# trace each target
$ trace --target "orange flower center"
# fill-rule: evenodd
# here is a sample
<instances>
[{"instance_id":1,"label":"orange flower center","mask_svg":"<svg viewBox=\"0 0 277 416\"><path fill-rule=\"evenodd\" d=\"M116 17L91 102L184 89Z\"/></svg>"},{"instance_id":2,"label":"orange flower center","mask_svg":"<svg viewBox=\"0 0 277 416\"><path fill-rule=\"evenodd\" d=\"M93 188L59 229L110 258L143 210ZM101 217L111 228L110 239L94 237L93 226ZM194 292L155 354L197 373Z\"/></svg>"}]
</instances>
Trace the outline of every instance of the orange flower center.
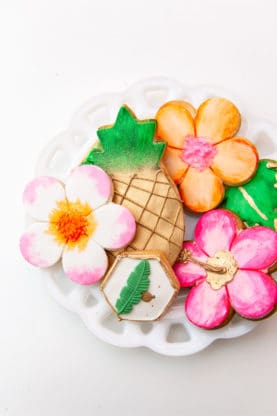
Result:
<instances>
[{"instance_id":1,"label":"orange flower center","mask_svg":"<svg viewBox=\"0 0 277 416\"><path fill-rule=\"evenodd\" d=\"M57 231L61 234L66 241L74 242L78 241L80 237L86 235L87 228L88 224L88 219L77 211L71 211L69 212L61 213L60 217L56 224Z\"/></svg>"},{"instance_id":2,"label":"orange flower center","mask_svg":"<svg viewBox=\"0 0 277 416\"><path fill-rule=\"evenodd\" d=\"M49 216L49 227L47 232L55 236L56 241L61 244L67 244L68 248L72 248L78 245L80 249L85 248L86 244L93 233L97 225L95 221L92 208L87 204L82 204L79 200L73 203L65 200L58 202L56 207Z\"/></svg>"}]
</instances>

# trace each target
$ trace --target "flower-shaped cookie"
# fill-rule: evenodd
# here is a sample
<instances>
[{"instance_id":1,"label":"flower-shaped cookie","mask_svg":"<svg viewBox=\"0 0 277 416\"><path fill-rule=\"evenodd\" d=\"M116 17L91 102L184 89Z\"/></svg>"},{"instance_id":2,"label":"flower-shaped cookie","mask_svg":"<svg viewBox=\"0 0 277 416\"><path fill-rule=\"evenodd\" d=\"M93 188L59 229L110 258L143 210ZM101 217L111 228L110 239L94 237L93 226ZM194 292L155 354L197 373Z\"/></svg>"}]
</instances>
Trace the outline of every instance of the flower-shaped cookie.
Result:
<instances>
[{"instance_id":1,"label":"flower-shaped cookie","mask_svg":"<svg viewBox=\"0 0 277 416\"><path fill-rule=\"evenodd\" d=\"M69 278L78 283L86 285L97 282L104 276L108 266L108 260L104 248L112 250L122 248L128 245L135 235L136 225L134 218L127 208L111 202L113 194L113 187L111 179L101 168L90 165L85 165L77 168L72 172L64 186L57 178L43 176L35 179L26 186L23 196L24 205L28 214L38 222L33 223L22 236L20 240L20 249L25 259L34 266L43 267L49 267L55 264L61 258L64 271Z\"/></svg>"},{"instance_id":2,"label":"flower-shaped cookie","mask_svg":"<svg viewBox=\"0 0 277 416\"><path fill-rule=\"evenodd\" d=\"M233 311L248 319L260 319L265 317L273 311L277 303L277 282L267 273L267 269L277 261L277 233L267 227L259 226L242 230L238 217L226 210L217 209L204 214L197 223L195 230L195 242L185 242L182 257L183 262L175 263L174 270L182 287L191 287L185 302L185 309L188 319L194 324L207 330L221 326L227 322Z\"/></svg>"},{"instance_id":3,"label":"flower-shaped cookie","mask_svg":"<svg viewBox=\"0 0 277 416\"><path fill-rule=\"evenodd\" d=\"M232 186L240 185L248 181L254 174L258 165L258 154L255 146L246 139L241 137L234 137L240 127L240 113L233 103L226 99L214 97L207 100L201 104L197 111L188 103L183 101L172 101L165 104L159 109L156 116L157 122L157 139L166 141L168 145L164 157L164 162L166 167L176 184L180 184L180 193L185 206L190 210L196 212L205 212L218 206L224 197L224 184Z\"/></svg>"}]
</instances>

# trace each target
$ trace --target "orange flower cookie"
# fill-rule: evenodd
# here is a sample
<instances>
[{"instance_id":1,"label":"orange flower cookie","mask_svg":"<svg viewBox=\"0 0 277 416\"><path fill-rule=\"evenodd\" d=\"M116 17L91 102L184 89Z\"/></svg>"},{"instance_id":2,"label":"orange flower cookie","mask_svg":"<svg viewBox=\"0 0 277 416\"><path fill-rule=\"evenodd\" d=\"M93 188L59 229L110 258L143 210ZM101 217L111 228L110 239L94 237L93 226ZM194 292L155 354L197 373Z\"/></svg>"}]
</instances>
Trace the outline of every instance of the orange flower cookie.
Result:
<instances>
[{"instance_id":1,"label":"orange flower cookie","mask_svg":"<svg viewBox=\"0 0 277 416\"><path fill-rule=\"evenodd\" d=\"M246 139L241 137L234 137L240 128L241 118L237 107L231 102L224 98L213 97L202 103L197 111L188 103L184 101L171 101L164 104L158 111L156 115L157 123L157 139L167 141L167 147L163 160L168 171L175 183L180 185L180 194L185 206L191 211L201 213L217 207L223 199L225 191L224 184L231 186L237 186L249 181L254 174L258 166L258 152L254 145Z\"/></svg>"}]
</instances>

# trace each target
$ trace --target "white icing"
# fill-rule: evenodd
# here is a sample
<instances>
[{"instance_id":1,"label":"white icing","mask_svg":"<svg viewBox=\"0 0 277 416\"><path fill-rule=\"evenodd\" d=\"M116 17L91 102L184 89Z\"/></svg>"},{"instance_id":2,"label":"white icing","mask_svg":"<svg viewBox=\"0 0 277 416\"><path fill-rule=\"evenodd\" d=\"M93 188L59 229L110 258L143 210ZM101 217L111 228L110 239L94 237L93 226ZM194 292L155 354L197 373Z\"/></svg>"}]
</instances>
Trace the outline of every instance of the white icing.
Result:
<instances>
[{"instance_id":1,"label":"white icing","mask_svg":"<svg viewBox=\"0 0 277 416\"><path fill-rule=\"evenodd\" d=\"M134 305L132 311L127 314L123 314L119 316L122 319L142 321L151 321L159 318L165 310L175 293L176 289L172 287L171 283L165 271L160 262L156 259L149 259L150 267L150 285L148 291L156 297L149 302L145 302L142 300L136 305ZM122 289L126 284L130 274L141 260L132 258L123 258L116 266L108 281L107 281L103 290L109 303L116 309L115 305Z\"/></svg>"}]
</instances>

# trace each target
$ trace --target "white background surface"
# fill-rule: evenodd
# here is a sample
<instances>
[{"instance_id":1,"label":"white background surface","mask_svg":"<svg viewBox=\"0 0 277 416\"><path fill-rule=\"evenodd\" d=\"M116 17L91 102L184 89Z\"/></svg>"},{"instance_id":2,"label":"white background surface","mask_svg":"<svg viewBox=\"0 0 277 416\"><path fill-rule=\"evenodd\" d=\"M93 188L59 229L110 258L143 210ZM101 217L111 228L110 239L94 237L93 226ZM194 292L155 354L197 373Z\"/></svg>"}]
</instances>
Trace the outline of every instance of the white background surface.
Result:
<instances>
[{"instance_id":1,"label":"white background surface","mask_svg":"<svg viewBox=\"0 0 277 416\"><path fill-rule=\"evenodd\" d=\"M107 345L93 337L75 316L55 304L46 291L39 273L20 258L17 246L18 236L23 229L22 188L31 177L39 151L54 135L65 128L76 108L93 95L112 90L120 90L143 77L162 75L176 78L188 85L210 84L231 90L241 98L252 113L277 122L277 33L275 1L217 0L124 1L46 0L0 0L0 61L1 150L0 155L1 203L0 352L0 415L9 416L80 416L137 415L258 416L277 415L276 380L277 315L243 338L217 342L204 351L191 357L167 358L144 349L124 350Z\"/></svg>"}]
</instances>

